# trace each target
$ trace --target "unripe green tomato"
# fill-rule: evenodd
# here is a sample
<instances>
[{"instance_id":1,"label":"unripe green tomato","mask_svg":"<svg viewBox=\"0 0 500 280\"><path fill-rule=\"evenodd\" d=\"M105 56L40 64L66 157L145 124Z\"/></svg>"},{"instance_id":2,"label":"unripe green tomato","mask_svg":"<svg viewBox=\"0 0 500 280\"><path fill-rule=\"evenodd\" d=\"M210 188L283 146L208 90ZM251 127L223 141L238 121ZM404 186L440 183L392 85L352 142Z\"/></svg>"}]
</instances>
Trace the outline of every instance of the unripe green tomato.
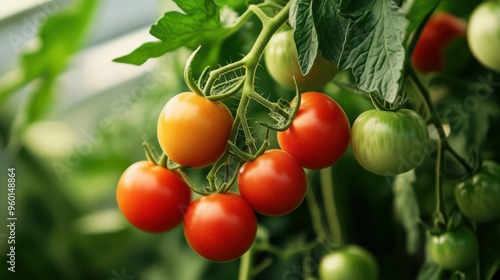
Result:
<instances>
[{"instance_id":1,"label":"unripe green tomato","mask_svg":"<svg viewBox=\"0 0 500 280\"><path fill-rule=\"evenodd\" d=\"M436 264L445 269L452 270L459 270L467 268L475 262L478 256L478 242L473 232L469 229L465 227L460 227L460 228L432 237L429 247L432 258Z\"/></svg>"},{"instance_id":2,"label":"unripe green tomato","mask_svg":"<svg viewBox=\"0 0 500 280\"><path fill-rule=\"evenodd\" d=\"M470 49L475 58L484 66L490 69L500 73L500 3L496 1L486 1L477 6L472 13L470 17L467 29L467 41Z\"/></svg>"},{"instance_id":3,"label":"unripe green tomato","mask_svg":"<svg viewBox=\"0 0 500 280\"><path fill-rule=\"evenodd\" d=\"M418 166L424 159L429 147L429 136L427 126L424 120L418 113L413 110L407 109L401 109L395 112L373 109L364 112L357 117L352 127L350 143L353 154L358 162L367 170L375 174L386 176L390 176L406 172Z\"/></svg>"},{"instance_id":4,"label":"unripe green tomato","mask_svg":"<svg viewBox=\"0 0 500 280\"><path fill-rule=\"evenodd\" d=\"M319 275L320 280L374 280L378 279L378 268L376 260L370 252L356 245L348 245L337 250L323 257L320 262Z\"/></svg>"},{"instance_id":5,"label":"unripe green tomato","mask_svg":"<svg viewBox=\"0 0 500 280\"><path fill-rule=\"evenodd\" d=\"M460 209L463 214L474 221L479 222L490 222L496 219L500 218L500 166L494 162L490 161L485 161L477 173L470 178L458 184L455 190L455 198Z\"/></svg>"},{"instance_id":6,"label":"unripe green tomato","mask_svg":"<svg viewBox=\"0 0 500 280\"><path fill-rule=\"evenodd\" d=\"M278 83L284 87L292 89L295 88L294 77L300 89L305 90L317 90L330 81L338 72L336 63L325 59L318 53L312 67L307 75L302 75L299 64L295 45L293 37L293 30L287 30L273 35L266 48L264 56L266 67L272 78Z\"/></svg>"}]
</instances>

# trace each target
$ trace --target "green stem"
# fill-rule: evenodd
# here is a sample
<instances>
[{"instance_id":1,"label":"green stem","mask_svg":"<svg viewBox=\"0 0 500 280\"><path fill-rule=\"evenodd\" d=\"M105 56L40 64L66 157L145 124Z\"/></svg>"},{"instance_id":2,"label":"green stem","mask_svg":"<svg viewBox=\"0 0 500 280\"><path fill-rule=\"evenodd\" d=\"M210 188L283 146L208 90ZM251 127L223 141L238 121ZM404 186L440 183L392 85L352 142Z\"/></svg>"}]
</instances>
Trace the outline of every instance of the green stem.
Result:
<instances>
[{"instance_id":1,"label":"green stem","mask_svg":"<svg viewBox=\"0 0 500 280\"><path fill-rule=\"evenodd\" d=\"M238 280L248 280L252 279L251 270L252 270L253 258L254 246L252 245L248 251L242 256L240 260L240 264Z\"/></svg>"},{"instance_id":2,"label":"green stem","mask_svg":"<svg viewBox=\"0 0 500 280\"><path fill-rule=\"evenodd\" d=\"M446 215L446 211L445 207L441 181L441 165L443 154L442 143L438 140L437 147L437 154L435 170L435 184L436 198L436 202L435 213L438 224L446 225L448 220Z\"/></svg>"},{"instance_id":3,"label":"green stem","mask_svg":"<svg viewBox=\"0 0 500 280\"><path fill-rule=\"evenodd\" d=\"M332 240L331 240L334 245L342 245L342 233L337 211L335 202L334 191L334 186L332 176L332 168L331 166L320 170L321 188L323 196L324 206L327 219L327 223L329 227L330 233L332 236Z\"/></svg>"},{"instance_id":4,"label":"green stem","mask_svg":"<svg viewBox=\"0 0 500 280\"><path fill-rule=\"evenodd\" d=\"M322 241L326 239L326 234L323 223L321 213L320 207L319 207L316 199L314 193L312 186L312 179L314 174L317 173L311 170L307 170L307 178L308 184L306 198L309 209L311 214L312 224L318 240Z\"/></svg>"},{"instance_id":5,"label":"green stem","mask_svg":"<svg viewBox=\"0 0 500 280\"><path fill-rule=\"evenodd\" d=\"M407 67L407 72L411 78L420 93L430 112L431 116L429 122L433 124L436 129L438 133L439 138L439 142L442 142L443 148L446 151L450 152L460 163L467 171L469 173L473 172L472 166L453 149L450 145L446 137L446 134L443 128L443 125L436 108L433 103L431 99L430 94L427 89L418 76L413 66L409 65Z\"/></svg>"}]
</instances>

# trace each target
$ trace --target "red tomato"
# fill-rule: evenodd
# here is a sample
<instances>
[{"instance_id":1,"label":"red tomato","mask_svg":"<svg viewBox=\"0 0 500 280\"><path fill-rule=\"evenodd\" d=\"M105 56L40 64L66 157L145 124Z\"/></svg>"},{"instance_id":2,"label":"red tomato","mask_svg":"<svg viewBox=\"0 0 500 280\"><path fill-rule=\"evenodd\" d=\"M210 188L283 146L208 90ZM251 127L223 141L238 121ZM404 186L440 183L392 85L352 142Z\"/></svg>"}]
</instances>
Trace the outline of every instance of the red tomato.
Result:
<instances>
[{"instance_id":1,"label":"red tomato","mask_svg":"<svg viewBox=\"0 0 500 280\"><path fill-rule=\"evenodd\" d=\"M440 71L443 69L444 61L444 50L447 45L456 38L465 37L466 33L466 23L450 14L442 12L438 12L430 19L422 32L415 49L412 57L412 61L416 69L424 73L434 71Z\"/></svg>"},{"instance_id":2,"label":"red tomato","mask_svg":"<svg viewBox=\"0 0 500 280\"><path fill-rule=\"evenodd\" d=\"M327 167L339 160L345 152L349 144L350 130L349 120L343 110L338 103L328 96L318 92L306 92L301 95L301 103L298 112L291 125L287 130L277 133L279 144L282 150L287 152L297 159L303 167L311 169L319 169Z\"/></svg>"},{"instance_id":3,"label":"red tomato","mask_svg":"<svg viewBox=\"0 0 500 280\"><path fill-rule=\"evenodd\" d=\"M238 195L233 193L226 193L224 194L212 194L198 199L191 203L186 212L184 219L184 233L187 241L192 248L201 256L211 261L224 262L235 260L244 254L250 247L255 239L257 228L257 222L256 217L252 209L245 200Z\"/></svg>"},{"instance_id":4,"label":"red tomato","mask_svg":"<svg viewBox=\"0 0 500 280\"><path fill-rule=\"evenodd\" d=\"M175 96L168 101L160 114L157 127L157 133L159 142L162 149L169 158L183 166L196 167L203 167L212 164L220 158L225 151L230 135L233 122L233 118L230 112L226 106L219 102L213 102L203 97L193 93L185 92Z\"/></svg>"},{"instance_id":5,"label":"red tomato","mask_svg":"<svg viewBox=\"0 0 500 280\"><path fill-rule=\"evenodd\" d=\"M241 196L247 201L254 210L262 214L274 216L285 215L296 209L301 203L305 196L307 188L306 176L304 170L293 156L281 150L273 149L275 150L269 150L252 161L246 163L239 169L238 185Z\"/></svg>"},{"instance_id":6,"label":"red tomato","mask_svg":"<svg viewBox=\"0 0 500 280\"><path fill-rule=\"evenodd\" d=\"M191 190L177 172L169 170L146 161L141 161L132 165L126 169L119 180L116 192L117 203L119 208L127 220L136 227L144 231L153 233L166 231L173 228L182 222L183 218L183 210L189 205L191 198Z\"/></svg>"}]
</instances>

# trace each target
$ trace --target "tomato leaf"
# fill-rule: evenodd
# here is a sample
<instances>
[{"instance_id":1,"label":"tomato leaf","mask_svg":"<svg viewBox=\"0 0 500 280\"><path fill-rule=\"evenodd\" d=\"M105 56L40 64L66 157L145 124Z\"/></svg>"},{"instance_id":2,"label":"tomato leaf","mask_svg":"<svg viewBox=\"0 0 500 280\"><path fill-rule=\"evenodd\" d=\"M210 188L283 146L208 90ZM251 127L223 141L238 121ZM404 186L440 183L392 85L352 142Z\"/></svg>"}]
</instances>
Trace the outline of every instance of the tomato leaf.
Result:
<instances>
[{"instance_id":1,"label":"tomato leaf","mask_svg":"<svg viewBox=\"0 0 500 280\"><path fill-rule=\"evenodd\" d=\"M420 234L419 228L420 212L417 199L413 188L416 178L414 170L395 176L393 185L394 199L394 213L405 229L407 236L406 248L409 254L413 254L417 252L419 246Z\"/></svg>"},{"instance_id":2,"label":"tomato leaf","mask_svg":"<svg viewBox=\"0 0 500 280\"><path fill-rule=\"evenodd\" d=\"M297 50L299 64L302 74L306 75L312 67L318 50L318 39L315 27L314 26L314 20L312 10L312 0L297 0L299 1L294 1L296 5L292 5L290 12L290 18L294 20L289 22L294 30L294 40Z\"/></svg>"},{"instance_id":3,"label":"tomato leaf","mask_svg":"<svg viewBox=\"0 0 500 280\"><path fill-rule=\"evenodd\" d=\"M291 8L289 21L294 30L294 38L297 50L299 63L303 74L307 74L311 67L319 49L323 57L331 61L338 61L343 47L348 20L340 14L337 1L317 0L293 0Z\"/></svg>"},{"instance_id":4,"label":"tomato leaf","mask_svg":"<svg viewBox=\"0 0 500 280\"><path fill-rule=\"evenodd\" d=\"M399 7L391 0L377 0L371 9L355 20L349 22L345 43L339 62L339 69L343 70L351 68L357 82L358 87L363 90L369 92L378 91L386 101L393 103L396 98L399 90L399 82L405 59L405 53L403 44L408 23Z\"/></svg>"},{"instance_id":5,"label":"tomato leaf","mask_svg":"<svg viewBox=\"0 0 500 280\"><path fill-rule=\"evenodd\" d=\"M175 0L175 2L184 13L176 11L170 11L166 13L150 29L149 33L161 41L145 43L127 55L114 59L115 62L127 63L137 65L141 65L150 58L158 57L166 53L177 49L184 46L193 49L201 45L208 43L216 45L215 42L221 42L232 33L233 28L224 27L220 20L219 8L213 1L207 0Z\"/></svg>"}]
</instances>

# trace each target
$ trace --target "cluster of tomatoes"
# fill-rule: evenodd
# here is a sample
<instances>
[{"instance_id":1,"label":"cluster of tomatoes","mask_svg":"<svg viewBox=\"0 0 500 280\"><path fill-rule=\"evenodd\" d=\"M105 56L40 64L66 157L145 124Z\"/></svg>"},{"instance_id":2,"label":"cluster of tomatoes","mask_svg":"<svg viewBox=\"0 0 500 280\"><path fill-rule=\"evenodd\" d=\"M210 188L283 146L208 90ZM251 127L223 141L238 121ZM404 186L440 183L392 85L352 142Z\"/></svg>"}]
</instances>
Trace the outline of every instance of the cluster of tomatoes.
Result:
<instances>
[{"instance_id":1,"label":"cluster of tomatoes","mask_svg":"<svg viewBox=\"0 0 500 280\"><path fill-rule=\"evenodd\" d=\"M342 108L332 99L326 95L316 92L302 93L300 107L290 127L286 130L278 133L278 141L281 149L271 149L243 164L239 170L237 182L239 193L231 192L209 194L191 202L191 191L185 180L186 176L179 170L170 170L146 161L137 163L128 168L119 180L117 191L117 201L122 212L133 225L148 232L160 232L168 230L184 221L184 231L187 241L196 252L209 260L222 262L236 259L248 250L255 238L257 227L257 221L254 211L265 215L278 216L288 214L300 205L306 195L307 183L304 168L319 169L329 166L338 160L346 151L349 141L349 122ZM194 168L204 167L214 163L224 154L231 133L233 118L229 110L221 102L214 102L193 93L182 93L169 100L160 114L158 125L158 139L163 151L170 159L183 166Z\"/></svg>"},{"instance_id":2,"label":"cluster of tomatoes","mask_svg":"<svg viewBox=\"0 0 500 280\"><path fill-rule=\"evenodd\" d=\"M280 149L270 149L246 161L239 169L237 182L238 192L230 191L205 195L193 201L188 177L179 169L171 169L146 161L135 163L125 170L118 183L117 198L119 208L130 223L141 230L154 233L168 231L183 222L185 238L194 251L208 260L225 262L240 258L254 242L258 225L255 212L276 217L290 213L301 204L306 194L307 182L304 169L321 169L332 165L342 157L349 146L360 165L372 173L387 176L403 173L418 166L427 154L430 140L426 123L418 113L409 109L390 111L375 109L361 113L351 127L342 108L330 97L320 92L308 91L301 94L299 109L287 130L276 132ZM175 96L167 102L158 119L157 134L162 151L170 160L184 167L199 168L212 165L227 152L234 122L232 114L224 104L189 91ZM336 65L318 55L309 74L304 76L299 69L292 31L288 30L274 35L268 45L264 56L268 73L282 86L292 88L296 85L303 90L309 90L325 84L337 73ZM476 221L490 221L500 217L499 200L499 165L486 162L475 176L457 187L456 198L461 211L468 217ZM473 233L462 227L433 237L430 251L436 262L446 269L459 269L471 264L477 257L477 242ZM417 45L413 58L415 66L423 72L442 69L442 52L429 57L428 49L436 49L436 37L448 41L463 35L464 24L439 14L437 23L430 21L429 26L441 26L442 21L450 24L430 34L424 31L422 38L424 44ZM365 267L364 279L376 279L377 265L370 253L358 246L345 246L322 259L320 276L326 279L336 267L335 257L350 258L357 268ZM424 61L419 57L423 54L431 60ZM477 201L489 201L486 207ZM425 40L434 42L426 47ZM476 181L485 181L482 186Z\"/></svg>"}]
</instances>

